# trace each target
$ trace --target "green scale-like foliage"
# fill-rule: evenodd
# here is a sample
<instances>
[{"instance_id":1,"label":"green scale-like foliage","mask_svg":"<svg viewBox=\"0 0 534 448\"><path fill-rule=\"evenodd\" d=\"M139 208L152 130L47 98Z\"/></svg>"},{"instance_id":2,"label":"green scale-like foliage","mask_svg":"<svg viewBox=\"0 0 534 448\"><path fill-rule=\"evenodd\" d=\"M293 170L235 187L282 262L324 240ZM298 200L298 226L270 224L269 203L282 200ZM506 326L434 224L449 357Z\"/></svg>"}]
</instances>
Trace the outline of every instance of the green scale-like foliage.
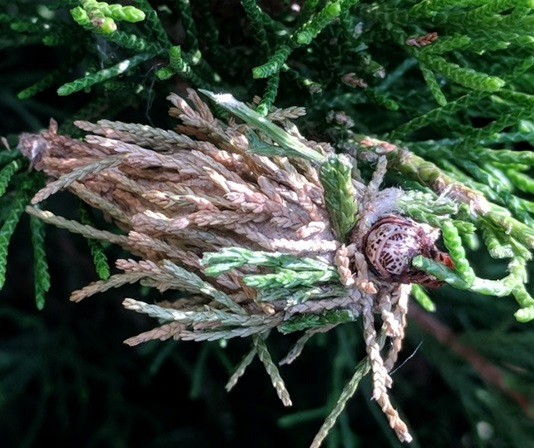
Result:
<instances>
[{"instance_id":1,"label":"green scale-like foliage","mask_svg":"<svg viewBox=\"0 0 534 448\"><path fill-rule=\"evenodd\" d=\"M0 48L22 53L36 46L61 57L51 57L46 70L13 82L20 103L12 107L27 127L44 127L50 114L60 118L60 129L67 131L73 119L113 118L130 109L148 117L151 101L184 85L232 94L247 103L257 95L261 96L255 111L236 102L216 110L221 117L228 112L271 139L272 145L259 140L253 131L248 135L253 153L302 158L320 166L326 204L337 238L344 243L357 220L351 177L354 167L341 155L327 159L265 119L274 106L306 105L308 115L297 124L308 138L329 139L339 152L349 152L366 178L380 155L385 155L388 163L387 182L411 191L398 202L399 212L441 229L443 244L451 256L453 268L420 256L412 264L457 289L485 296L513 296L519 306L514 315L520 322L534 321L534 301L526 286L534 240L534 187L532 142L534 138L534 3L530 0L364 0L304 1L299 12L289 8L285 2L268 10L263 1L245 0L231 5L231 12L221 17L216 2L179 0L157 2L141 0L118 4L92 1L12 2L0 0L5 10L0 16ZM269 266L272 273L244 276L243 283L258 290L258 302L270 302L289 295L296 304L322 295L321 284L338 278L338 272L313 260L234 249L204 256L207 274L217 275L235 265ZM0 151L0 285L5 281L9 243L41 178L26 168L17 151ZM479 401L506 409L510 405L489 397L475 397L466 386L470 379L452 369L457 361L436 355L434 360L453 389L459 390L476 426L483 415ZM30 223L37 308L41 309L50 286L42 222L32 216ZM348 312L333 312L288 321L280 328L287 333L355 320ZM224 294L176 265L167 265L167 270L237 314L241 309ZM369 366L365 360L360 365L325 425L330 429ZM268 370L272 383L281 382L262 335L255 335L253 348ZM97 275L104 279L111 275L102 244L89 240ZM514 352L502 348L511 343L503 334L486 352L507 366ZM504 261L507 272L502 276L484 274L477 247L487 250L489 264ZM439 308L433 294L416 284L411 294L428 311ZM506 438L523 447L527 430L510 422ZM483 335L475 334L464 339L484 352ZM5 94L3 116L10 116L14 97ZM38 109L43 94L54 96L53 105ZM498 306L488 300L473 315ZM333 435L344 433L347 440L354 440L348 426ZM346 119L326 119L341 111ZM331 298L343 292L333 288L327 292ZM91 223L82 208L82 222ZM246 356L241 370L253 359ZM80 103L63 100L85 98ZM179 33L169 24L178 24ZM377 140L370 146L367 137ZM203 90L213 100L217 96Z\"/></svg>"}]
</instances>

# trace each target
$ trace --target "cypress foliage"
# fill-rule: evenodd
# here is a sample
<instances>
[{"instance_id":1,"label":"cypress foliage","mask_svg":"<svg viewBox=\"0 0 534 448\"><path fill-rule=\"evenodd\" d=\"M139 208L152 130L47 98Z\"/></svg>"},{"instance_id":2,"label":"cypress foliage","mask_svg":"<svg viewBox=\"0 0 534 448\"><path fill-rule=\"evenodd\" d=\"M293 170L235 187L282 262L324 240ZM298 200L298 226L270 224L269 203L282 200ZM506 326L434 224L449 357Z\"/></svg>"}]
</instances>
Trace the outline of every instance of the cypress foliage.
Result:
<instances>
[{"instance_id":1,"label":"cypress foliage","mask_svg":"<svg viewBox=\"0 0 534 448\"><path fill-rule=\"evenodd\" d=\"M110 446L165 446L175 444L211 446L251 446L261 430L267 447L282 441L296 446L398 446L413 439L412 446L530 446L533 440L531 355L534 300L529 279L534 238L533 166L534 104L534 3L530 0L306 0L299 2L148 0L109 2L63 0L20 2L0 1L0 46L6 53L0 91L4 148L0 152L0 282L5 298L0 303L0 318L9 338L2 344L3 434L8 445L33 446L51 434L46 427L64 428L51 439L62 444L76 441L74 430L89 434L86 443ZM432 235L439 246L409 259L411 286L385 280L366 249L364 235L378 218L391 215ZM71 247L45 223L82 235L92 273L83 273L85 261L73 259L61 276L73 278L56 287L60 254L47 249L54 234L63 249ZM67 310L61 303L69 291L73 301L111 290L110 303L128 284L134 284L123 306L156 319L159 326L149 330L150 321L134 322L130 314L94 302ZM197 404L182 397L156 401L154 390L120 396L114 388L128 377L138 392L155 376L168 392L191 384L191 397L200 397L210 418L195 414ZM223 398L218 395L225 385L229 391L246 370L254 395L247 395L245 383ZM269 380L282 403L294 411L281 410L262 392ZM176 342L150 341L140 350L117 347L123 334L129 346L150 340L181 339ZM31 277L31 307L16 293ZM59 190L68 190L83 201L70 203L55 199ZM25 252L32 270L19 274L16 267ZM92 418L94 408L107 419L104 426ZM245 402L246 413L233 409L233 400ZM258 224L268 214L274 224L266 229ZM95 388L107 405L94 404ZM203 190L188 181L198 174ZM84 359L97 353L97 367ZM46 65L36 63L36 54L45 56ZM349 307L347 290L356 291ZM166 114L168 93L174 105ZM43 170L50 182L43 189ZM131 338L131 325L141 333ZM150 429L140 437L139 425ZM407 307L409 288L414 301ZM180 400L180 412L170 414ZM226 192L216 195L213 184Z\"/></svg>"}]
</instances>

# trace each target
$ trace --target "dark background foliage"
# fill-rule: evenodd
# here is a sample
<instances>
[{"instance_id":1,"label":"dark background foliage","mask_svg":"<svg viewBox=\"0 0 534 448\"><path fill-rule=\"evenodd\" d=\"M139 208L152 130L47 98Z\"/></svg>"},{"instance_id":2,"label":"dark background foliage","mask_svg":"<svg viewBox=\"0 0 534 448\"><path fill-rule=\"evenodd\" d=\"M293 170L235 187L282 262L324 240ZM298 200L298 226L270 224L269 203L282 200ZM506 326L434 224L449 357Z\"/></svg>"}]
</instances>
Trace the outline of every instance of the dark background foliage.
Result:
<instances>
[{"instance_id":1,"label":"dark background foliage","mask_svg":"<svg viewBox=\"0 0 534 448\"><path fill-rule=\"evenodd\" d=\"M27 218L23 218L10 244L6 284L0 294L0 445L5 448L60 446L151 448L176 447L235 447L308 446L365 352L359 324L346 325L312 340L294 364L280 368L295 405L284 410L259 362L253 363L233 391L226 393L223 385L250 345L246 340L231 340L225 347L218 343L152 342L131 349L121 341L155 325L150 319L124 310L120 304L123 297L139 297L147 291L124 287L75 304L68 301L69 293L97 279L87 244L82 238L54 228L47 228L46 244L52 282L43 311L35 309L32 258ZM433 295L438 311L426 322L420 311L411 315L407 340L394 378L393 399L407 421L415 437L414 447L534 447L531 406L533 390L532 324L518 324L513 317L516 306L513 301L475 296L444 287ZM63 83L80 76L99 61L120 60L122 51L81 31L71 46L44 46L37 40L16 46L2 40L0 66L0 132L15 148L18 133L42 130L53 116L65 132L72 131L71 122L80 116L149 123L162 128L169 126L165 97L169 91L180 91L191 83L179 75L163 82L154 75L161 61L155 59L142 65L118 91L100 84L89 91L59 97L55 90ZM281 75L277 106L306 105L310 112L300 129L314 138L328 140L340 130L327 132L326 113L336 101L349 115L357 107L363 117L358 125L364 130L375 122L375 133L401 117L361 98L360 103L342 102L347 87L333 81L346 72L359 55L344 60L334 49L318 43L312 58L305 59L306 49L297 49L290 65L299 69L299 60L306 60L306 67L299 72L321 81L323 92L315 96L289 73ZM220 43L227 52L228 63L216 66L224 81L220 86L248 100L265 89L264 80L251 80L251 69L265 61L253 40L250 27L239 1L200 2L193 10L201 37L207 28L201 7L208 5L219 30ZM395 447L400 446L376 404L370 400L371 385L367 378L324 445L334 447ZM26 101L17 98L17 93L59 67L66 69L49 87ZM396 66L402 56L370 39L371 52L382 65ZM262 2L263 10L289 24L295 19L288 2ZM70 195L60 193L48 202L47 207L69 217L78 206ZM282 359L296 338L275 334L267 341L275 359ZM494 276L503 269L481 251L472 254L481 275ZM169 33L177 43L185 39L180 15L173 9L164 19ZM33 10L32 2L0 2L14 18ZM414 73L397 93L407 92L422 80ZM437 341L440 324L455 336ZM106 251L111 261L125 254L111 247ZM338 37L335 29L326 29L323 43ZM471 351L457 353L452 343L459 340ZM3 19L1 31L6 39L10 34L9 20ZM426 103L413 88L413 101L422 108ZM209 42L200 40L201 48L210 55ZM501 379L491 377L492 368L500 368ZM67 10L61 12L64 23L70 23ZM484 356L485 364L476 366L477 356ZM154 6L174 2L149 2ZM144 87L138 94L132 86Z\"/></svg>"}]
</instances>

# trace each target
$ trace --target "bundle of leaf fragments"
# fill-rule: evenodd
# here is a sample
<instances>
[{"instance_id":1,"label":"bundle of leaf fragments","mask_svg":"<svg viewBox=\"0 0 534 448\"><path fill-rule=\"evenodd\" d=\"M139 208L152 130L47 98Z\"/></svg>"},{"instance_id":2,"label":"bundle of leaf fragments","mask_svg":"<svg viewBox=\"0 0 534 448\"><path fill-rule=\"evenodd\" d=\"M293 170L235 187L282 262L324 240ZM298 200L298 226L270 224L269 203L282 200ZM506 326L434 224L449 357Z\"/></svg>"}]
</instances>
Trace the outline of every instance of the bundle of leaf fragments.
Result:
<instances>
[{"instance_id":1,"label":"bundle of leaf fragments","mask_svg":"<svg viewBox=\"0 0 534 448\"><path fill-rule=\"evenodd\" d=\"M302 332L302 336L281 363L292 363L312 335L348 322L362 320L367 353L311 446L319 446L364 375L371 371L374 396L401 441L411 441L410 433L389 400L388 391L393 385L389 374L401 349L410 290L423 304L428 298L422 289L448 283L457 288L495 296L513 295L521 306L515 317L524 321L534 318L534 301L525 290L525 266L534 242L534 232L477 191L453 180L434 165L393 144L361 136L341 155L328 144L305 140L290 120L305 113L301 108L275 109L265 118L230 96L202 92L233 117L221 122L194 91L189 91L189 102L172 93L170 115L181 120L174 130L102 120L94 124L82 120L74 124L89 134L82 141L58 134L55 123L39 134L22 134L18 148L31 160L33 168L47 174L52 181L32 198L34 205L62 189L67 189L117 224L116 234L58 216L36 206L27 208L28 214L91 239L115 243L133 255L115 262L121 272L72 293L73 302L109 289L136 282L162 291L175 290L177 299L153 303L127 298L123 301L125 308L157 318L159 326L125 341L132 346L152 339L204 341L252 336L252 348L227 384L230 389L256 355L262 361L282 402L290 406L291 400L265 342L271 329L284 333ZM497 258L512 256L507 277L499 280L478 279L466 260L462 240L482 228L491 255ZM380 188L386 172L399 172L415 180L420 189ZM374 168L370 176L360 173L359 161Z\"/></svg>"}]
</instances>

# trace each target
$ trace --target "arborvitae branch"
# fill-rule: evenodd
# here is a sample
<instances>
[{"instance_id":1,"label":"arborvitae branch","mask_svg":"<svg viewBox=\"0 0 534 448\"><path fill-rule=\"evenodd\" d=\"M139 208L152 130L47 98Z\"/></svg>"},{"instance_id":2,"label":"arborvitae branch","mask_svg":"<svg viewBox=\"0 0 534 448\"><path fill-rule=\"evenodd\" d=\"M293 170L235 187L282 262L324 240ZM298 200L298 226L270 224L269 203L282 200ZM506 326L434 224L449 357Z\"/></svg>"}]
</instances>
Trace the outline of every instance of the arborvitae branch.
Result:
<instances>
[{"instance_id":1,"label":"arborvitae branch","mask_svg":"<svg viewBox=\"0 0 534 448\"><path fill-rule=\"evenodd\" d=\"M6 277L8 248L10 240L23 213L30 196L29 191L32 183L28 180L26 180L19 189L11 202L10 207L0 228L0 288L2 288L5 282Z\"/></svg>"},{"instance_id":2,"label":"arborvitae branch","mask_svg":"<svg viewBox=\"0 0 534 448\"><path fill-rule=\"evenodd\" d=\"M43 221L33 216L30 216L30 227L33 250L34 262L34 273L35 299L36 305L39 310L43 310L45 303L45 295L48 291L50 287L50 276L48 268L48 264L46 259L45 242L45 227Z\"/></svg>"},{"instance_id":3,"label":"arborvitae branch","mask_svg":"<svg viewBox=\"0 0 534 448\"><path fill-rule=\"evenodd\" d=\"M350 161L346 158L342 156L333 156L322 164L320 172L321 183L325 189L325 199L327 208L329 212L333 227L335 231L339 241L347 241L349 234L356 224L358 206L356 200L356 195L352 183L352 167Z\"/></svg>"},{"instance_id":4,"label":"arborvitae branch","mask_svg":"<svg viewBox=\"0 0 534 448\"><path fill-rule=\"evenodd\" d=\"M412 295L415 299L426 311L431 312L436 311L436 306L421 286L414 284L411 290Z\"/></svg>"},{"instance_id":5,"label":"arborvitae branch","mask_svg":"<svg viewBox=\"0 0 534 448\"><path fill-rule=\"evenodd\" d=\"M440 72L444 75L457 83L476 91L484 91L493 92L497 91L505 85L505 81L498 77L476 72L475 70L462 68L457 64L448 62L442 57L434 55L425 56L421 55L421 57L424 63L436 71Z\"/></svg>"},{"instance_id":6,"label":"arborvitae branch","mask_svg":"<svg viewBox=\"0 0 534 448\"><path fill-rule=\"evenodd\" d=\"M445 245L447 248L454 264L455 269L458 274L467 285L473 285L476 276L467 259L458 230L452 221L447 220L442 223L441 229Z\"/></svg>"},{"instance_id":7,"label":"arborvitae branch","mask_svg":"<svg viewBox=\"0 0 534 448\"><path fill-rule=\"evenodd\" d=\"M253 360L257 353L256 348L252 348L242 360L236 368L232 375L229 379L225 387L228 392L233 389L240 377L244 374L246 369L250 364Z\"/></svg>"},{"instance_id":8,"label":"arborvitae branch","mask_svg":"<svg viewBox=\"0 0 534 448\"><path fill-rule=\"evenodd\" d=\"M260 8L257 4L255 0L242 0L241 3L251 23L252 28L254 33L253 35L260 47L260 49L263 55L268 55L270 51L270 47L268 39L263 20L263 13Z\"/></svg>"},{"instance_id":9,"label":"arborvitae branch","mask_svg":"<svg viewBox=\"0 0 534 448\"><path fill-rule=\"evenodd\" d=\"M154 9L147 0L135 0L140 9L146 14L146 21L148 25L151 32L154 33L160 45L165 48L170 46L170 41L168 37L167 33L162 23Z\"/></svg>"},{"instance_id":10,"label":"arborvitae branch","mask_svg":"<svg viewBox=\"0 0 534 448\"><path fill-rule=\"evenodd\" d=\"M308 271L312 270L319 271L331 270L331 275L336 271L331 269L327 263L315 259L298 257L290 255L258 251L252 251L247 249L236 247L232 248L226 248L214 253L205 253L202 259L206 275L215 276L245 265L260 266L283 268L296 271Z\"/></svg>"},{"instance_id":11,"label":"arborvitae branch","mask_svg":"<svg viewBox=\"0 0 534 448\"><path fill-rule=\"evenodd\" d=\"M267 81L267 85L263 97L255 110L262 116L266 116L273 105L276 98L278 92L278 88L280 80L280 73L276 73L269 77Z\"/></svg>"},{"instance_id":12,"label":"arborvitae branch","mask_svg":"<svg viewBox=\"0 0 534 448\"><path fill-rule=\"evenodd\" d=\"M0 197L4 195L11 180L13 176L21 167L20 161L14 160L4 166L0 171Z\"/></svg>"},{"instance_id":13,"label":"arborvitae branch","mask_svg":"<svg viewBox=\"0 0 534 448\"><path fill-rule=\"evenodd\" d=\"M86 239L90 249L96 271L100 279L104 280L109 278L111 274L107 257L104 252L104 248L102 242L94 239ZM80 204L80 222L84 225L94 227L94 224L90 218L88 208L84 204Z\"/></svg>"},{"instance_id":14,"label":"arborvitae branch","mask_svg":"<svg viewBox=\"0 0 534 448\"><path fill-rule=\"evenodd\" d=\"M273 56L264 64L260 66L253 69L253 78L266 78L272 76L280 71L290 54L293 49L288 45L280 45L277 49Z\"/></svg>"},{"instance_id":15,"label":"arborvitae branch","mask_svg":"<svg viewBox=\"0 0 534 448\"><path fill-rule=\"evenodd\" d=\"M97 239L120 245L124 247L128 247L128 240L125 236L113 234L111 232L99 230L87 225L83 225L75 221L66 219L62 217L54 215L54 214L48 211L44 211L33 207L26 207L25 211L29 214L37 217L45 222L56 226L60 228L64 228L74 233L77 233L87 238Z\"/></svg>"},{"instance_id":16,"label":"arborvitae branch","mask_svg":"<svg viewBox=\"0 0 534 448\"><path fill-rule=\"evenodd\" d=\"M351 379L344 388L335 406L330 413L315 437L310 447L311 448L319 448L338 418L345 408L348 401L353 396L357 389L361 380L369 373L371 364L370 363L369 357L367 357L359 363Z\"/></svg>"},{"instance_id":17,"label":"arborvitae branch","mask_svg":"<svg viewBox=\"0 0 534 448\"><path fill-rule=\"evenodd\" d=\"M67 71L67 67L63 67L50 73L42 78L34 84L20 91L17 95L19 99L27 99L54 85L59 81L63 79Z\"/></svg>"},{"instance_id":18,"label":"arborvitae branch","mask_svg":"<svg viewBox=\"0 0 534 448\"><path fill-rule=\"evenodd\" d=\"M439 106L444 106L447 104L447 100L440 87L433 71L423 64L420 64L420 68L424 78L432 95Z\"/></svg>"},{"instance_id":19,"label":"arborvitae branch","mask_svg":"<svg viewBox=\"0 0 534 448\"><path fill-rule=\"evenodd\" d=\"M68 95L81 90L89 88L96 84L120 75L142 63L153 58L155 55L152 53L147 53L134 56L119 63L114 66L97 72L71 82L65 84L58 89L57 93L61 96Z\"/></svg>"},{"instance_id":20,"label":"arborvitae branch","mask_svg":"<svg viewBox=\"0 0 534 448\"><path fill-rule=\"evenodd\" d=\"M189 0L175 0L175 3L180 14L186 37L186 44L189 51L194 54L200 51L199 47L198 36L195 23L192 16L191 6Z\"/></svg>"},{"instance_id":21,"label":"arborvitae branch","mask_svg":"<svg viewBox=\"0 0 534 448\"><path fill-rule=\"evenodd\" d=\"M311 160L322 161L325 157L317 151L311 149L280 128L267 121L255 111L249 108L244 104L238 101L230 95L217 95L205 90L199 90L204 94L230 112L256 128L280 145L287 153L287 155L296 155Z\"/></svg>"},{"instance_id":22,"label":"arborvitae branch","mask_svg":"<svg viewBox=\"0 0 534 448\"><path fill-rule=\"evenodd\" d=\"M323 440L370 365L373 373L373 393L386 413L392 409L387 396L390 369L399 351L406 324L406 287L386 279L389 268L398 269L384 257L404 247L387 239L400 228L424 246L441 232L447 255L433 247L407 267L422 286L437 286L440 279L458 289L486 295L513 296L521 308L514 315L521 323L534 319L534 301L525 286L534 240L534 201L523 193L534 193L533 152L524 148L533 140L534 97L531 91L534 42L532 0L443 0L363 2L306 0L299 15L284 2L271 7L272 18L253 0L244 0L246 30L213 19L217 4L184 0L158 2L158 14L147 0L134 1L136 8L88 0L52 2L46 16L27 2L0 17L0 47L40 43L58 46L54 51L71 53L61 61L85 76L60 88L62 95L93 88L94 101L88 105L93 118L115 114L116 108L143 103L146 78L156 66L145 68L144 62L155 60L160 85L173 91L189 84L213 90L224 82L226 90L248 102L257 94L263 97L255 111L229 96L204 92L220 105L218 118L232 113L238 120L218 120L193 92L189 101L175 101L173 117L181 120L174 131L110 121L81 125L92 134L85 142L59 134L53 128L41 134L47 145L25 149L34 170L43 170L52 180L36 197L36 201L66 187L116 222L124 236L104 231L30 208L36 265L36 299L40 307L49 284L43 250L44 237L33 216L91 239L118 244L142 260L123 260L117 265L126 271L74 293L74 300L128 283L191 293L174 301L152 304L126 299L123 306L166 321L126 342L132 345L152 339L207 341L254 335L254 347L229 383L234 383L257 353L281 398L288 404L289 397L263 339L269 329L310 334L363 318L369 362L356 373L314 443ZM19 193L6 197L21 186L20 160L0 152L0 193L4 193L0 247L5 248L20 214ZM480 235L490 257L508 260L508 274L492 280L476 277L481 267L465 248L475 247ZM349 148L359 168L327 144L304 140L288 123L292 112L275 108L276 102L307 106L302 128L313 138L332 141L338 152ZM29 97L58 82L63 70L56 70L21 92L21 97ZM371 226L383 224L392 224L376 238L389 243L361 253ZM413 296L429 311L436 307L420 284L412 286ZM49 12L67 4L78 23L60 20ZM376 332L379 322L390 341L391 352L382 354ZM101 246L93 253L99 274L109 276ZM402 440L409 440L405 426L392 424ZM370 172L383 155L387 160L373 176ZM179 17L184 33L176 33L174 17ZM345 120L326 122L325 116L337 115ZM220 67L227 78L221 78L212 67ZM106 164L117 153L117 163Z\"/></svg>"},{"instance_id":23,"label":"arborvitae branch","mask_svg":"<svg viewBox=\"0 0 534 448\"><path fill-rule=\"evenodd\" d=\"M253 342L255 350L259 358L263 363L275 389L277 392L280 399L285 406L291 406L292 403L288 392L276 366L273 361L262 336L260 335L253 335Z\"/></svg>"}]
</instances>

